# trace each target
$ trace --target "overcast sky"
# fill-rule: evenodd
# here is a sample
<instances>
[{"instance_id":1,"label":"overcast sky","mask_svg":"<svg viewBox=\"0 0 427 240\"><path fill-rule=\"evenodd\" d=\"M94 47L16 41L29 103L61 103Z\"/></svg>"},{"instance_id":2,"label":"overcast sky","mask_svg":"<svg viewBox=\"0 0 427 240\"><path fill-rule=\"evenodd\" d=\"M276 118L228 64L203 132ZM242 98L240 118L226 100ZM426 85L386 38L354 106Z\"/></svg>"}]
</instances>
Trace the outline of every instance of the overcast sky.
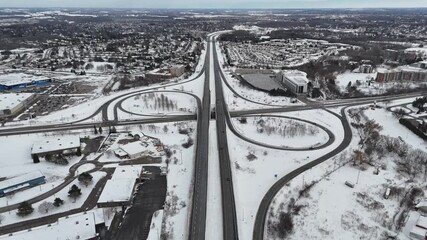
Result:
<instances>
[{"instance_id":1,"label":"overcast sky","mask_svg":"<svg viewBox=\"0 0 427 240\"><path fill-rule=\"evenodd\" d=\"M122 8L361 8L378 7L382 8L391 7L427 7L427 0L245 0L158 0L0 0L0 7L75 7Z\"/></svg>"}]
</instances>

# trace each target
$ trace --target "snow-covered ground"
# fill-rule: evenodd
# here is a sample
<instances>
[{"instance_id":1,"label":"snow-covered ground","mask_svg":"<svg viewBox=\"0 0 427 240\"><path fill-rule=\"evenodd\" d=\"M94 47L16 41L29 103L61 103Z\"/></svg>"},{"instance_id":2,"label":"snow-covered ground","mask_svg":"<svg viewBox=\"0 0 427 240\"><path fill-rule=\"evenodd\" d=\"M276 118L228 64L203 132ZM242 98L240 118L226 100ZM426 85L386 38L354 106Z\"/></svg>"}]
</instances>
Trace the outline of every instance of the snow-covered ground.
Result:
<instances>
[{"instance_id":1,"label":"snow-covered ground","mask_svg":"<svg viewBox=\"0 0 427 240\"><path fill-rule=\"evenodd\" d=\"M122 105L123 109L132 113L139 114L147 115L168 114L173 114L175 115L196 113L197 106L196 101L192 96L180 93L164 92L166 93L151 93L138 95L130 98L124 101ZM121 118L125 113L120 113Z\"/></svg>"},{"instance_id":2,"label":"snow-covered ground","mask_svg":"<svg viewBox=\"0 0 427 240\"><path fill-rule=\"evenodd\" d=\"M68 175L70 166L78 162L83 157L71 156L67 157L69 164L64 166L42 160L38 164L33 163L31 156L31 149L34 143L46 138L46 137L59 136L58 133L55 134L50 133L40 134L17 135L4 137L0 137L0 150L3 154L0 160L1 167L0 172L0 176L8 178L24 174L29 172L40 171L46 176L46 183L36 187L26 190L17 192L9 197L4 198L0 198L0 207L20 202L36 196L49 190L60 184L67 175ZM75 132L75 134L80 134L80 136L90 136L90 133L80 132Z\"/></svg>"},{"instance_id":3,"label":"snow-covered ground","mask_svg":"<svg viewBox=\"0 0 427 240\"><path fill-rule=\"evenodd\" d=\"M76 179L66 187L61 190L57 193L52 196L45 199L32 205L34 212L26 216L21 217L16 214L18 210L14 210L7 213L1 214L5 217L2 223L3 226L14 223L42 217L57 213L64 212L81 207L89 195L96 183L102 178L106 176L106 172L97 172L90 174L94 177L87 187ZM55 198L59 198L63 200L64 204L59 207L54 207L50 209L47 214L44 210L39 211L39 206L44 202L48 202L53 203ZM68 197L68 192L72 185L76 184L81 190L81 195L75 199Z\"/></svg>"},{"instance_id":4,"label":"snow-covered ground","mask_svg":"<svg viewBox=\"0 0 427 240\"><path fill-rule=\"evenodd\" d=\"M359 134L353 129L354 138L347 149L342 153L296 177L277 194L270 207L267 221L275 222L281 212L293 212L293 231L288 234L287 239L384 239L388 236L394 236L398 235L397 239L408 239L407 232L395 229L402 208L400 202L411 188L416 186L424 189L425 181L418 177L410 181L407 175L397 171L398 167L396 161L397 155L387 153L382 159L379 175L374 174L375 167L365 164L359 168L352 165L353 159L353 150L359 149ZM397 118L383 108L365 108L364 114L369 119L374 120L382 125L381 135L404 140L411 148L426 151L427 144L422 140L399 123ZM272 233L271 229L264 233L268 240L283 239ZM383 198L388 186L395 188L388 199ZM393 101L387 105L406 103L409 99ZM314 185L301 195L301 190L309 185L315 181ZM352 188L345 185L346 180L352 183L356 186ZM290 211L287 207L295 200L296 200Z\"/></svg>"},{"instance_id":5,"label":"snow-covered ground","mask_svg":"<svg viewBox=\"0 0 427 240\"><path fill-rule=\"evenodd\" d=\"M217 240L222 239L223 226L222 225L222 205L220 169L220 160L218 155L216 126L215 121L210 121L209 138L209 144L208 173L208 190L207 203L206 232L205 236L207 240Z\"/></svg>"},{"instance_id":6,"label":"snow-covered ground","mask_svg":"<svg viewBox=\"0 0 427 240\"><path fill-rule=\"evenodd\" d=\"M180 239L184 239L188 231L189 217L191 205L191 198L194 163L194 158L195 148L193 144L190 148L185 148L181 145L187 142L190 135L196 142L195 122L180 122L176 123L151 124L141 128L137 127L119 127L118 131L142 131L149 136L157 138L161 140L165 147L170 148L172 156L168 165L164 160L161 165L168 166L167 183L167 194L165 208L163 212L162 225L160 234L170 234L168 239ZM179 134L178 128L190 129L189 137L185 134ZM149 235L157 236L157 228L152 228Z\"/></svg>"},{"instance_id":7,"label":"snow-covered ground","mask_svg":"<svg viewBox=\"0 0 427 240\"><path fill-rule=\"evenodd\" d=\"M162 238L160 238L162 222L164 211L162 210L157 210L153 215L151 223L149 235L147 239L148 240L157 240Z\"/></svg>"},{"instance_id":8,"label":"snow-covered ground","mask_svg":"<svg viewBox=\"0 0 427 240\"><path fill-rule=\"evenodd\" d=\"M319 146L327 142L329 139L327 132L320 128L311 124L292 119L264 116L266 117L247 117L247 123L241 123L240 119L232 119L235 129L244 136L248 137L262 143L274 146L284 146L292 148L306 148Z\"/></svg>"},{"instance_id":9,"label":"snow-covered ground","mask_svg":"<svg viewBox=\"0 0 427 240\"><path fill-rule=\"evenodd\" d=\"M261 200L267 191L277 180L298 167L315 159L329 152L340 144L344 136L343 128L340 120L335 116L323 110L311 110L294 113L287 113L282 115L287 116L291 116L316 122L318 124L332 130L336 138L335 142L330 146L323 149L311 151L294 151L274 150L257 146L246 142L235 136L229 131L228 136L230 155L232 162L233 181L236 201L237 203L237 215L239 227L239 236L243 239L251 239L252 235L255 217Z\"/></svg>"}]
</instances>

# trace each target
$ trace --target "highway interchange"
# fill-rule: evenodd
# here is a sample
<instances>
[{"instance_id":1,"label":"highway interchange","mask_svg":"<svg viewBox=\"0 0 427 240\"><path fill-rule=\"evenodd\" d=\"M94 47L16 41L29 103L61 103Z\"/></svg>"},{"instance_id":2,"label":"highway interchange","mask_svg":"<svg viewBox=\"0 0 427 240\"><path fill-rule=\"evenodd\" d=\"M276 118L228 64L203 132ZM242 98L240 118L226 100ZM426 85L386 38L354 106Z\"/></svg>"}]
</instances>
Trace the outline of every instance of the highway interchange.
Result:
<instances>
[{"instance_id":1,"label":"highway interchange","mask_svg":"<svg viewBox=\"0 0 427 240\"><path fill-rule=\"evenodd\" d=\"M74 122L56 124L1 128L0 136L59 131L86 129L93 128L93 126L115 126L184 121L191 120L197 120L197 135L191 206L190 220L188 228L188 239L195 240L205 240L206 225L207 193L209 189L208 183L209 129L211 118L211 112L214 112L217 131L220 166L223 226L223 231L222 235L224 240L239 239L239 233L236 212L236 205L233 184L233 179L227 137L227 130L243 140L262 147L293 151L308 151L329 146L335 140L333 132L327 129L329 140L327 144L313 148L300 148L294 149L290 148L276 147L258 142L243 135L234 128L231 118L237 117L300 111L315 109L323 109L339 118L344 129L344 139L339 145L326 154L290 172L278 180L264 195L258 209L253 230L253 240L259 240L264 239L264 231L267 213L271 202L278 192L290 181L297 176L334 156L347 148L351 141L352 135L351 129L345 113L348 107L367 104L371 104L376 101L394 100L418 96L422 93L414 93L388 96L337 100L312 103L302 106L275 106L244 110L232 111L228 109L223 87L228 87L237 97L242 97L228 84L220 63L216 45L216 38L219 34L212 34L208 36L206 54L203 69L193 78L179 82L128 92L112 98L104 103L91 115ZM198 106L197 113L193 114L158 116L154 115L132 114L142 118L128 120L119 119L119 111L131 114L123 109L122 102L131 97L152 92L175 92L185 94L195 98ZM203 98L199 99L195 94L179 91L161 90L165 87L177 86L200 78L204 74ZM327 110L334 107L342 107L340 114ZM102 121L90 121L93 117L101 115ZM209 89L213 80L216 89ZM211 100L211 92L215 92L215 99ZM210 74L212 70L214 72L213 79ZM213 64L209 61L213 55ZM109 116L111 112L113 108L113 117ZM211 109L213 103L215 108Z\"/></svg>"}]
</instances>

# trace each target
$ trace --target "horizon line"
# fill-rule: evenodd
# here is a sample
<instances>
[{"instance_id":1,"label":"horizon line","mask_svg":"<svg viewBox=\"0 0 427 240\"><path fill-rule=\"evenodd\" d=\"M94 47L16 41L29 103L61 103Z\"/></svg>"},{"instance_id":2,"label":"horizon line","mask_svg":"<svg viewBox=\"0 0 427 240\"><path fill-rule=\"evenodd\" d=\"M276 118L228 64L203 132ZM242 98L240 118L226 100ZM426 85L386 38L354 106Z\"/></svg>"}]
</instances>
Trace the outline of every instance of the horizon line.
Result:
<instances>
[{"instance_id":1,"label":"horizon line","mask_svg":"<svg viewBox=\"0 0 427 240\"><path fill-rule=\"evenodd\" d=\"M0 6L0 9L97 9L101 10L105 9L112 10L110 9L125 10L186 10L375 10L382 9L386 10L391 9L395 10L396 9L408 10L423 9L427 10L427 6L421 7L359 7L299 7L277 8L271 7L265 8L261 7L253 8L247 8L225 7L195 7L191 8L181 7L174 7L170 8L166 7L108 7L75 7L57 6L23 7L17 7L19 6L12 7Z\"/></svg>"}]
</instances>

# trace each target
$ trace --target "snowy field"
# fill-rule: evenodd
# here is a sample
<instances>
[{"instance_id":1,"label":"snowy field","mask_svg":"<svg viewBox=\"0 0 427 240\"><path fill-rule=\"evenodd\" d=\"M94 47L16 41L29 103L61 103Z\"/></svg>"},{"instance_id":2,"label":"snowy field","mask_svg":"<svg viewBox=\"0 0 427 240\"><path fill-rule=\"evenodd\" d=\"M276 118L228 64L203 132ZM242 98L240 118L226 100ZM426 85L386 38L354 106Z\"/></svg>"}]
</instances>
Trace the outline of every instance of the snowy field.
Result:
<instances>
[{"instance_id":1,"label":"snowy field","mask_svg":"<svg viewBox=\"0 0 427 240\"><path fill-rule=\"evenodd\" d=\"M365 164L354 166L354 150L360 149L359 142L361 138L359 131L353 129L354 137L349 147L342 153L298 176L279 192L271 206L267 221L271 223L265 234L268 239L276 240L284 238L274 233L277 229L280 213L291 213L293 220L293 230L285 234L287 239L384 239L388 236L398 236L397 239L405 240L409 239L402 230L401 221L405 222L408 210L405 206L414 204L407 196L412 194L417 187L425 188L425 177L419 172L411 176L406 174L399 164L405 159L394 153L400 151L394 149L386 151L382 157L376 152L372 155L365 155L373 158L373 165ZM383 108L364 108L363 116L368 120L375 120L383 127L379 132L384 138L397 142L397 148L404 146L398 143L404 140L408 145L408 153L411 159L417 156L426 156L421 152L427 152L427 144L399 123L397 118ZM423 189L420 193L414 194L415 202L427 193ZM388 186L392 189L389 199L383 198ZM392 101L389 105L400 104L409 100ZM356 185L353 189L343 183L347 181ZM378 166L379 175L374 174Z\"/></svg>"},{"instance_id":2,"label":"snowy field","mask_svg":"<svg viewBox=\"0 0 427 240\"><path fill-rule=\"evenodd\" d=\"M196 100L191 96L185 94L177 93L166 92L164 93L151 93L138 95L130 98L124 101L122 105L123 109L132 113L137 114L147 115L168 114L173 114L175 115L196 113L197 105Z\"/></svg>"},{"instance_id":3,"label":"snowy field","mask_svg":"<svg viewBox=\"0 0 427 240\"><path fill-rule=\"evenodd\" d=\"M1 167L0 172L0 176L9 178L31 172L40 171L46 176L46 183L36 187L23 191L18 192L6 198L0 198L0 207L20 202L36 196L49 190L62 183L64 178L69 174L69 168L81 160L82 156L79 157L72 155L66 157L69 163L66 165L60 165L42 160L38 164L33 163L31 156L31 148L35 142L51 137L64 135L60 133L47 133L43 134L39 134L17 135L0 138L0 151L3 152L3 156L0 160ZM73 132L81 137L92 135L88 132ZM79 170L84 170L87 166L83 165ZM14 148L14 152L10 150Z\"/></svg>"},{"instance_id":4,"label":"snowy field","mask_svg":"<svg viewBox=\"0 0 427 240\"><path fill-rule=\"evenodd\" d=\"M341 122L337 117L323 110L311 110L294 113L287 113L282 115L287 116L291 116L316 122L318 124L332 130L336 138L335 142L330 146L323 149L310 151L293 151L275 150L257 146L246 142L235 136L229 130L228 138L230 149L230 157L232 160L233 181L235 192L235 197L238 204L237 209L237 213L239 228L239 236L243 239L251 239L252 235L255 216L262 198L269 188L280 178L298 167L311 161L325 154L338 146L343 139L344 134Z\"/></svg>"},{"instance_id":5,"label":"snowy field","mask_svg":"<svg viewBox=\"0 0 427 240\"><path fill-rule=\"evenodd\" d=\"M237 131L243 135L262 143L274 146L284 146L292 148L306 148L319 146L325 143L329 140L328 134L322 129L314 125L293 119L273 117L250 117L246 118L247 123L242 123L242 119L232 119L234 125Z\"/></svg>"},{"instance_id":6,"label":"snowy field","mask_svg":"<svg viewBox=\"0 0 427 240\"><path fill-rule=\"evenodd\" d=\"M107 175L103 172L96 172L91 174L94 177L87 187L76 179L71 183L54 195L32 205L34 212L26 216L22 217L17 215L17 210L10 211L1 215L4 216L4 220L2 222L2 226L28 220L35 219L57 213L65 212L74 209L81 207L89 195L96 183L101 179ZM63 199L64 203L61 207L50 207L47 213L43 207L40 211L39 207L42 203L46 202L53 203L55 198ZM81 195L75 199L69 197L68 192L72 185L77 185L81 190Z\"/></svg>"}]
</instances>

